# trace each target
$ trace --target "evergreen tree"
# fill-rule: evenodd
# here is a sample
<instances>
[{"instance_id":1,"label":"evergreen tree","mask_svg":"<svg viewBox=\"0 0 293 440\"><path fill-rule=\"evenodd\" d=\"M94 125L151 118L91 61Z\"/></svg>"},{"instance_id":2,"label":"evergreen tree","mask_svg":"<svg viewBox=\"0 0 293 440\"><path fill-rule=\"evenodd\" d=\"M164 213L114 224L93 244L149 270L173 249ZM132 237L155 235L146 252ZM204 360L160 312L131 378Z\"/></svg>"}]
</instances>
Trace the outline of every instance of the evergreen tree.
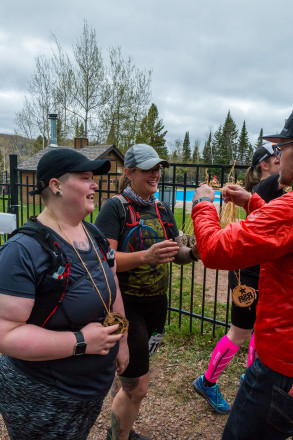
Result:
<instances>
[{"instance_id":1,"label":"evergreen tree","mask_svg":"<svg viewBox=\"0 0 293 440\"><path fill-rule=\"evenodd\" d=\"M255 148L256 149L264 145L265 141L262 138L263 134L263 130L261 127L260 132L260 134L259 135L256 143Z\"/></svg>"},{"instance_id":2,"label":"evergreen tree","mask_svg":"<svg viewBox=\"0 0 293 440\"><path fill-rule=\"evenodd\" d=\"M63 124L61 119L59 117L57 120L57 145L65 145L66 139L67 138L65 130L63 128Z\"/></svg>"},{"instance_id":3,"label":"evergreen tree","mask_svg":"<svg viewBox=\"0 0 293 440\"><path fill-rule=\"evenodd\" d=\"M252 159L253 150L252 146L249 141L248 134L246 128L246 124L244 120L241 132L239 137L238 144L238 152L237 156L238 162L242 165L246 164L250 164Z\"/></svg>"},{"instance_id":4,"label":"evergreen tree","mask_svg":"<svg viewBox=\"0 0 293 440\"><path fill-rule=\"evenodd\" d=\"M211 164L223 164L227 163L224 158L223 145L223 135L222 126L221 124L214 134L212 139L211 146Z\"/></svg>"},{"instance_id":5,"label":"evergreen tree","mask_svg":"<svg viewBox=\"0 0 293 440\"><path fill-rule=\"evenodd\" d=\"M116 143L115 130L114 123L113 120L111 126L106 142L107 145L115 145Z\"/></svg>"},{"instance_id":6,"label":"evergreen tree","mask_svg":"<svg viewBox=\"0 0 293 440\"><path fill-rule=\"evenodd\" d=\"M188 163L190 161L191 157L191 152L190 143L189 132L186 132L185 135L183 143L183 161L184 163Z\"/></svg>"},{"instance_id":7,"label":"evergreen tree","mask_svg":"<svg viewBox=\"0 0 293 440\"><path fill-rule=\"evenodd\" d=\"M200 149L199 151L200 145L199 140L196 140L194 143L194 145L192 157L192 163L195 164L199 164L200 162L201 157L200 156Z\"/></svg>"},{"instance_id":8,"label":"evergreen tree","mask_svg":"<svg viewBox=\"0 0 293 440\"><path fill-rule=\"evenodd\" d=\"M136 143L144 143L149 145L153 147L157 152L161 158L168 159L168 151L165 145L166 141L165 136L168 131L164 131L164 126L162 120L159 119L159 115L158 111L157 106L153 103L148 111L148 113L142 120L139 131L136 137Z\"/></svg>"},{"instance_id":9,"label":"evergreen tree","mask_svg":"<svg viewBox=\"0 0 293 440\"><path fill-rule=\"evenodd\" d=\"M223 127L222 134L221 151L217 151L217 156L215 159L215 163L228 164L233 163L237 158L237 145L238 131L235 123L232 118L229 110Z\"/></svg>"},{"instance_id":10,"label":"evergreen tree","mask_svg":"<svg viewBox=\"0 0 293 440\"><path fill-rule=\"evenodd\" d=\"M46 137L45 136L44 140L42 135L39 135L35 141L33 143L32 148L33 154L37 153L39 151L44 148L44 145L48 145L48 141Z\"/></svg>"},{"instance_id":11,"label":"evergreen tree","mask_svg":"<svg viewBox=\"0 0 293 440\"><path fill-rule=\"evenodd\" d=\"M213 163L212 160L212 152L211 148L212 140L212 135L211 130L208 137L208 138L204 145L203 150L203 162L207 164Z\"/></svg>"}]
</instances>

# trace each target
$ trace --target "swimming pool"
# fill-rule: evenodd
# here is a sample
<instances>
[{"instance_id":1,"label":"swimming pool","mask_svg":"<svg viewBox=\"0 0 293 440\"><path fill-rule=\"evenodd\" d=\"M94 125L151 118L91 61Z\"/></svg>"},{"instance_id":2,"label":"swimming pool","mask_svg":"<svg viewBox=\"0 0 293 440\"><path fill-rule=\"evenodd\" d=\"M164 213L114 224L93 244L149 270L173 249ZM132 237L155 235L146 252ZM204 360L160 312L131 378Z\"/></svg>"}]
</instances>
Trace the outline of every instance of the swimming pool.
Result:
<instances>
[{"instance_id":1,"label":"swimming pool","mask_svg":"<svg viewBox=\"0 0 293 440\"><path fill-rule=\"evenodd\" d=\"M185 200L184 199L184 190L182 189L176 189L175 193L176 197L176 202ZM194 190L186 190L186 201L192 201L192 199L194 194ZM164 199L167 201L169 197L170 191L170 190L168 187L167 190L165 188L164 195ZM215 191L215 197L214 201L216 202L220 202L220 191ZM155 193L155 197L160 199L160 196L161 190ZM173 189L171 187L171 198Z\"/></svg>"}]
</instances>

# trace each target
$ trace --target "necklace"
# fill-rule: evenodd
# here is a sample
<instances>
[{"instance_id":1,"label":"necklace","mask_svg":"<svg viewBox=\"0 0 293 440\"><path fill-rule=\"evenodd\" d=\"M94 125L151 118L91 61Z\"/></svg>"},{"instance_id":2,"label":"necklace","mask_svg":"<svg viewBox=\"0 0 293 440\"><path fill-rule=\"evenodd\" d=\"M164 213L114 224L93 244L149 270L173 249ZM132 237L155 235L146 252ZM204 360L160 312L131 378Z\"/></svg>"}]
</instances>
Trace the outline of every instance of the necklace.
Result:
<instances>
[{"instance_id":1,"label":"necklace","mask_svg":"<svg viewBox=\"0 0 293 440\"><path fill-rule=\"evenodd\" d=\"M70 239L58 220L47 206L46 208L51 216L67 240L71 245L75 251L84 268L89 276L91 281L97 292L106 310L107 314L102 326L109 326L119 324L119 328L111 334L125 334L128 330L128 320L124 316L117 312L110 312L111 308L111 302L112 300L111 291L108 280L102 261L94 244L90 236L83 223L81 222L82 227L89 240L90 241L95 252L103 272L104 276L106 282L109 295L109 303L108 308L93 278L77 249L74 245L71 239Z\"/></svg>"},{"instance_id":2,"label":"necklace","mask_svg":"<svg viewBox=\"0 0 293 440\"><path fill-rule=\"evenodd\" d=\"M257 297L255 289L249 286L243 285L241 285L240 276L240 270L238 270L238 276L236 271L234 271L234 273L238 282L238 287L234 288L232 296L233 297L233 301L237 306L242 307L248 307L252 305L256 298Z\"/></svg>"}]
</instances>

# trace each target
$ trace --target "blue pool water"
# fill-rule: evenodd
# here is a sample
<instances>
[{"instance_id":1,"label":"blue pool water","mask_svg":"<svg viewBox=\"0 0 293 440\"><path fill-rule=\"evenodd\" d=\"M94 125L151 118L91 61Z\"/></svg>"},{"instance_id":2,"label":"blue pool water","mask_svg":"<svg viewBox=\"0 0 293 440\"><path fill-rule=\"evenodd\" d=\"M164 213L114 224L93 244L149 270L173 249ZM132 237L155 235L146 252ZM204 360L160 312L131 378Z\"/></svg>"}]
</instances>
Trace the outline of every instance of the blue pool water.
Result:
<instances>
[{"instance_id":1,"label":"blue pool water","mask_svg":"<svg viewBox=\"0 0 293 440\"><path fill-rule=\"evenodd\" d=\"M182 189L176 189L176 201L183 201L184 199L184 190ZM186 201L192 201L193 196L194 194L194 190L187 190L186 193ZM220 202L220 191L215 191L215 200L213 201ZM159 198L159 191L155 193L155 197L158 198Z\"/></svg>"}]
</instances>

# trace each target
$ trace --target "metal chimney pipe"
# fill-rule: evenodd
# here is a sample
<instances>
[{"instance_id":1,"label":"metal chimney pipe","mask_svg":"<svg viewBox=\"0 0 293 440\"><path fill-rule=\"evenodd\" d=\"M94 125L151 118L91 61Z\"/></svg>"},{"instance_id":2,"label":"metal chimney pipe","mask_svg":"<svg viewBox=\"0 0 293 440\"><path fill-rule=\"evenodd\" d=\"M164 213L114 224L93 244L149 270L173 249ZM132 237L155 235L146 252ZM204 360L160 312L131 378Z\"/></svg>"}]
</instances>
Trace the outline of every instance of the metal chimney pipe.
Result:
<instances>
[{"instance_id":1,"label":"metal chimney pipe","mask_svg":"<svg viewBox=\"0 0 293 440\"><path fill-rule=\"evenodd\" d=\"M48 116L51 121L51 140L50 147L58 147L57 142L57 120L58 114L54 113L52 113L48 115Z\"/></svg>"}]
</instances>

